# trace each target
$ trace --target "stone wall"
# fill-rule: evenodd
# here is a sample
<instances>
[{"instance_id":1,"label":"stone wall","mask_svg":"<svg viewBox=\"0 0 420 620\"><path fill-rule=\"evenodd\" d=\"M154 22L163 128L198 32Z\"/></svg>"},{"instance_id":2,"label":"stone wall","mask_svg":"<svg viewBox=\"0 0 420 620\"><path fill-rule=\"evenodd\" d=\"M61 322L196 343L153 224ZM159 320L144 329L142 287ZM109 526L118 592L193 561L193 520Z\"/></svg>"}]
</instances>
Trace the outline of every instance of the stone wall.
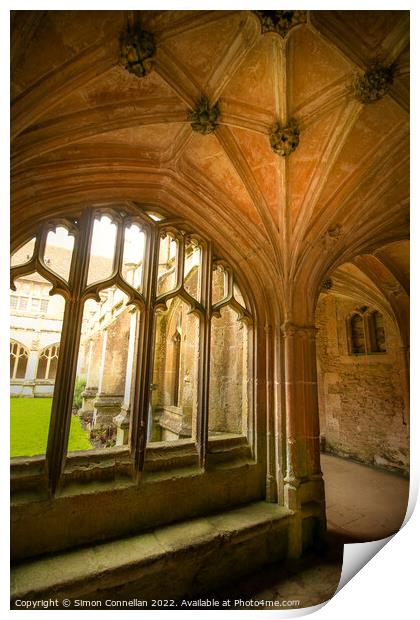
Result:
<instances>
[{"instance_id":1,"label":"stone wall","mask_svg":"<svg viewBox=\"0 0 420 620\"><path fill-rule=\"evenodd\" d=\"M234 310L226 306L221 312L221 318L213 317L212 322L209 402L209 433L220 432L225 433L246 434L248 403L248 397L247 393L248 385L247 377L248 371L248 337L247 326L237 320L238 316Z\"/></svg>"},{"instance_id":2,"label":"stone wall","mask_svg":"<svg viewBox=\"0 0 420 620\"><path fill-rule=\"evenodd\" d=\"M152 398L153 413L155 422L151 439L155 441L170 441L195 436L198 399L197 387L198 377L199 343L199 320L197 316L189 313L189 307L177 297L170 302L168 312L157 315L153 381L155 388Z\"/></svg>"},{"instance_id":3,"label":"stone wall","mask_svg":"<svg viewBox=\"0 0 420 620\"><path fill-rule=\"evenodd\" d=\"M125 309L114 321L110 323L107 329L107 340L102 380L101 391L108 394L114 394L123 395L125 386L130 323L130 316L129 309Z\"/></svg>"},{"instance_id":4,"label":"stone wall","mask_svg":"<svg viewBox=\"0 0 420 620\"><path fill-rule=\"evenodd\" d=\"M409 459L407 413L404 399L403 374L397 328L388 316L384 315L384 324L387 352L358 355L349 355L346 325L346 318L355 310L356 302L329 294L321 297L317 306L316 323L318 328L317 343L317 355L321 438L326 451L385 468L407 472Z\"/></svg>"}]
</instances>

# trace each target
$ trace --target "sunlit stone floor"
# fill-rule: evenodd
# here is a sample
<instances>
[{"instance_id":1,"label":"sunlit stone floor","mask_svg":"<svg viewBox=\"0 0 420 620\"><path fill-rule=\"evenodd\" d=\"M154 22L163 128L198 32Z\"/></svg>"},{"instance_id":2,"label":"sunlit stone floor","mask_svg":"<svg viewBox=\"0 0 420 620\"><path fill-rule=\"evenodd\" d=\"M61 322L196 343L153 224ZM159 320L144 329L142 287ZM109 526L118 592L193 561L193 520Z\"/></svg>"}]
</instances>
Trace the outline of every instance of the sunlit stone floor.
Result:
<instances>
[{"instance_id":1,"label":"sunlit stone floor","mask_svg":"<svg viewBox=\"0 0 420 620\"><path fill-rule=\"evenodd\" d=\"M395 474L382 471L344 459L329 455L322 455L321 460L326 490L327 524L328 531L326 548L321 552L307 554L304 558L294 563L274 565L223 590L218 591L215 596L221 601L231 600L230 609L288 609L316 605L328 600L334 595L340 579L342 564L343 544L369 541L386 537L398 531L404 519L408 498L409 484L407 480ZM263 601L300 601L295 605L283 607L257 604ZM245 601L243 606L233 606L235 600Z\"/></svg>"}]
</instances>

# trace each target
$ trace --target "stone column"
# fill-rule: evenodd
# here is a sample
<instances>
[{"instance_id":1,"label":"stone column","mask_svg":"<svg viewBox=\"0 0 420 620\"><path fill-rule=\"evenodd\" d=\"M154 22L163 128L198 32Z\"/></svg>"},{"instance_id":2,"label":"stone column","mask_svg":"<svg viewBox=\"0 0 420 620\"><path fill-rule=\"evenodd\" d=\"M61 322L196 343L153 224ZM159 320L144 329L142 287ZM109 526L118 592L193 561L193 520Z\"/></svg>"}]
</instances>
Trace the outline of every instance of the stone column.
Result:
<instances>
[{"instance_id":1,"label":"stone column","mask_svg":"<svg viewBox=\"0 0 420 620\"><path fill-rule=\"evenodd\" d=\"M93 345L93 339L91 338L90 337L89 342L88 362L87 365L86 382L86 386L90 386L90 380L92 363Z\"/></svg>"},{"instance_id":2,"label":"stone column","mask_svg":"<svg viewBox=\"0 0 420 620\"><path fill-rule=\"evenodd\" d=\"M93 426L95 427L102 422L101 417L101 410L103 405L105 404L100 397L102 388L104 373L106 353L108 331L105 329L102 333L102 345L100 363L99 369L98 386L96 397L92 402L94 408L93 419Z\"/></svg>"},{"instance_id":3,"label":"stone column","mask_svg":"<svg viewBox=\"0 0 420 620\"><path fill-rule=\"evenodd\" d=\"M313 537L319 538L325 527L325 501L324 488L320 464L320 439L317 382L316 349L316 328L312 325L297 325L287 322L282 327L284 342L284 379L286 430L286 472L284 490L285 505L295 512L294 525L291 529L289 543L289 553L291 557L300 557L302 550L302 524L303 518L313 517L317 523L317 530Z\"/></svg>"},{"instance_id":4,"label":"stone column","mask_svg":"<svg viewBox=\"0 0 420 620\"><path fill-rule=\"evenodd\" d=\"M39 349L29 351L28 360L21 395L27 397L34 397L34 391L37 367L38 363L39 355Z\"/></svg>"},{"instance_id":5,"label":"stone column","mask_svg":"<svg viewBox=\"0 0 420 620\"><path fill-rule=\"evenodd\" d=\"M126 309L111 321L104 332L101 365L98 389L98 395L94 402L95 409L94 420L95 428L113 428L116 433L114 418L120 415L124 396L130 334L130 312Z\"/></svg>"},{"instance_id":6,"label":"stone column","mask_svg":"<svg viewBox=\"0 0 420 620\"><path fill-rule=\"evenodd\" d=\"M403 421L404 424L409 424L410 406L410 346L401 346L399 350L400 365L401 371L401 378L404 402Z\"/></svg>"},{"instance_id":7,"label":"stone column","mask_svg":"<svg viewBox=\"0 0 420 620\"><path fill-rule=\"evenodd\" d=\"M102 390L103 379L104 375L105 362L107 343L108 330L104 330L102 336L102 348L100 368L99 373L98 390L99 394Z\"/></svg>"},{"instance_id":8,"label":"stone column","mask_svg":"<svg viewBox=\"0 0 420 620\"><path fill-rule=\"evenodd\" d=\"M266 380L267 421L267 438L266 442L267 450L266 498L267 502L274 502L278 499L277 495L276 474L276 456L278 461L282 458L276 451L276 439L278 435L275 428L276 421L273 416L274 404L274 371L273 330L271 325L264 326L266 346L266 358L265 362Z\"/></svg>"},{"instance_id":9,"label":"stone column","mask_svg":"<svg viewBox=\"0 0 420 620\"><path fill-rule=\"evenodd\" d=\"M97 387L91 385L91 375L93 351L93 340L91 337L89 341L88 361L86 379L86 385L85 390L81 393L82 399L82 406L80 411L80 415L82 416L86 423L91 423L93 417L94 407L93 403L97 393Z\"/></svg>"},{"instance_id":10,"label":"stone column","mask_svg":"<svg viewBox=\"0 0 420 620\"><path fill-rule=\"evenodd\" d=\"M131 408L130 410L132 377L133 371L135 345L135 341L137 321L137 311L134 307L130 312L130 317L129 338L127 360L125 379L124 397L122 406L121 407L121 413L113 418L113 421L117 428L116 445L126 445L128 442Z\"/></svg>"}]
</instances>

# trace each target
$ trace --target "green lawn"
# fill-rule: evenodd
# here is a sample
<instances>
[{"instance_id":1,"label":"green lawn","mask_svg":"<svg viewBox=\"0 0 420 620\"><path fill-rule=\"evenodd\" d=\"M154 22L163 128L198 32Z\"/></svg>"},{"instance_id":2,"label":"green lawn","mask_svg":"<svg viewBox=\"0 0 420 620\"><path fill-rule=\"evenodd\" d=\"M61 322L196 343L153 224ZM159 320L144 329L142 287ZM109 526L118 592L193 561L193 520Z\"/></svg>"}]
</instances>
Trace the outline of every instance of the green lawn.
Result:
<instances>
[{"instance_id":1,"label":"green lawn","mask_svg":"<svg viewBox=\"0 0 420 620\"><path fill-rule=\"evenodd\" d=\"M45 454L46 450L52 401L52 398L10 398L11 424L11 456L31 456ZM88 435L83 429L78 418L72 415L68 451L92 449L92 447L88 439Z\"/></svg>"}]
</instances>

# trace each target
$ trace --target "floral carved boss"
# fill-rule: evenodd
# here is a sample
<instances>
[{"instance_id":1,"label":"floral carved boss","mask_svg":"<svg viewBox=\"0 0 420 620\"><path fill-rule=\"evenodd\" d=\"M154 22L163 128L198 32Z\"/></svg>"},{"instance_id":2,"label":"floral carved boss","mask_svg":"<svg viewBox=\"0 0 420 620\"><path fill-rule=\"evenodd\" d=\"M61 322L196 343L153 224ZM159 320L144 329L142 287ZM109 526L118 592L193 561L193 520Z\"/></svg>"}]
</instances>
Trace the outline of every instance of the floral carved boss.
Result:
<instances>
[{"instance_id":1,"label":"floral carved boss","mask_svg":"<svg viewBox=\"0 0 420 620\"><path fill-rule=\"evenodd\" d=\"M299 143L299 138L300 132L297 123L294 119L290 119L289 123L283 127L280 123L276 123L269 131L270 144L273 151L282 157L286 157L292 153L297 147Z\"/></svg>"},{"instance_id":2,"label":"floral carved boss","mask_svg":"<svg viewBox=\"0 0 420 620\"><path fill-rule=\"evenodd\" d=\"M155 52L155 44L153 35L151 33L141 30L140 26L137 24L133 26L128 26L121 36L121 63L127 70L138 77L142 77L149 73L152 67L152 59Z\"/></svg>"},{"instance_id":3,"label":"floral carved boss","mask_svg":"<svg viewBox=\"0 0 420 620\"><path fill-rule=\"evenodd\" d=\"M274 32L278 34L282 37L285 37L292 28L302 23L306 23L307 19L307 10L285 10L281 11L257 10L255 12L259 18L261 23L261 30L263 34L269 32Z\"/></svg>"},{"instance_id":4,"label":"floral carved boss","mask_svg":"<svg viewBox=\"0 0 420 620\"><path fill-rule=\"evenodd\" d=\"M188 112L188 118L191 122L191 126L193 130L204 135L212 133L218 125L217 121L220 115L219 103L217 102L215 105L211 106L207 97L203 96L198 101L195 109Z\"/></svg>"},{"instance_id":5,"label":"floral carved boss","mask_svg":"<svg viewBox=\"0 0 420 620\"><path fill-rule=\"evenodd\" d=\"M372 103L384 97L389 91L393 83L395 72L395 66L392 65L388 66L375 62L367 68L364 74L356 77L353 85L355 98L364 103Z\"/></svg>"}]
</instances>

